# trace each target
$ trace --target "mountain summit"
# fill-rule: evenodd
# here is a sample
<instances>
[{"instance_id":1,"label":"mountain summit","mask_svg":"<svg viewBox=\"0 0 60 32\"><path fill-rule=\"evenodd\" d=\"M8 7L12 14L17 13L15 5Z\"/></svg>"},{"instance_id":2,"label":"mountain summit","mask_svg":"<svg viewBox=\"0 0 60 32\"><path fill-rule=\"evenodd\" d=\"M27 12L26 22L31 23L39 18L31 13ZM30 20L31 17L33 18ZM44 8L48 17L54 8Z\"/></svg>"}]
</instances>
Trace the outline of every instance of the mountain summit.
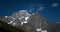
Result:
<instances>
[{"instance_id":1,"label":"mountain summit","mask_svg":"<svg viewBox=\"0 0 60 32\"><path fill-rule=\"evenodd\" d=\"M5 20L6 23L12 25L12 26L20 28L26 31L27 32L47 32L47 31L49 27L49 26L46 20L38 13L34 13L30 14L25 10L21 10L21 11L13 13L11 16L7 16L1 17L0 16L1 20Z\"/></svg>"}]
</instances>

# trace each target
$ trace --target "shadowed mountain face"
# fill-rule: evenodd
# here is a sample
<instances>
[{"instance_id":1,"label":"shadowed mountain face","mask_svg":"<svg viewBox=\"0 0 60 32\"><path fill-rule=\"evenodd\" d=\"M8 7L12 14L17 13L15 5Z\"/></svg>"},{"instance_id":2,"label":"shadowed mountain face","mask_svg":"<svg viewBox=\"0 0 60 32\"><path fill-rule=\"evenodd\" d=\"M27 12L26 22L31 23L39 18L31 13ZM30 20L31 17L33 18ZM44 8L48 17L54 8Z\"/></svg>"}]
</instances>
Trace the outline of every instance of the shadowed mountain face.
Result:
<instances>
[{"instance_id":1,"label":"shadowed mountain face","mask_svg":"<svg viewBox=\"0 0 60 32\"><path fill-rule=\"evenodd\" d=\"M0 28L0 32L11 32L1 27Z\"/></svg>"},{"instance_id":2,"label":"shadowed mountain face","mask_svg":"<svg viewBox=\"0 0 60 32\"><path fill-rule=\"evenodd\" d=\"M37 13L36 13L30 17L29 22L30 23L37 29L47 30L48 28L49 27L47 22L42 16Z\"/></svg>"},{"instance_id":3,"label":"shadowed mountain face","mask_svg":"<svg viewBox=\"0 0 60 32\"><path fill-rule=\"evenodd\" d=\"M57 23L56 26L56 31L59 32L60 32L60 24Z\"/></svg>"},{"instance_id":4,"label":"shadowed mountain face","mask_svg":"<svg viewBox=\"0 0 60 32\"><path fill-rule=\"evenodd\" d=\"M48 32L50 27L48 23L39 13L35 13L31 14L31 15L24 10L20 11L18 13L14 13L10 16L1 17L0 19L5 21L6 23L11 25L15 27L21 28L23 30L27 32L42 32L43 31Z\"/></svg>"}]
</instances>

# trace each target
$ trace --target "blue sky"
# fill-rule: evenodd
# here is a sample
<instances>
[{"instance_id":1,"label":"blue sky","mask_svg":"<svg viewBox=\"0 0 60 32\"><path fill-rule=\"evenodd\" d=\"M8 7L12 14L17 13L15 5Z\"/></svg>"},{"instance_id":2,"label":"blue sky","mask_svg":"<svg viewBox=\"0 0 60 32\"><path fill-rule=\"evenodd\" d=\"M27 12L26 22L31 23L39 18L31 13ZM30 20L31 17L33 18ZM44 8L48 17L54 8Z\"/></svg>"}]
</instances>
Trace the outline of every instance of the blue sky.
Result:
<instances>
[{"instance_id":1,"label":"blue sky","mask_svg":"<svg viewBox=\"0 0 60 32\"><path fill-rule=\"evenodd\" d=\"M35 11L33 10L35 8L35 10L38 10L39 7L41 7L41 6L45 8L42 10L41 11L39 10L39 12L47 21L55 23L55 22L60 22L60 0L0 0L0 16L11 15L12 13L14 13L14 12L18 12L19 10L29 10L29 9L32 9L32 11ZM35 6L36 6L36 7ZM33 8L33 9L32 8Z\"/></svg>"}]
</instances>

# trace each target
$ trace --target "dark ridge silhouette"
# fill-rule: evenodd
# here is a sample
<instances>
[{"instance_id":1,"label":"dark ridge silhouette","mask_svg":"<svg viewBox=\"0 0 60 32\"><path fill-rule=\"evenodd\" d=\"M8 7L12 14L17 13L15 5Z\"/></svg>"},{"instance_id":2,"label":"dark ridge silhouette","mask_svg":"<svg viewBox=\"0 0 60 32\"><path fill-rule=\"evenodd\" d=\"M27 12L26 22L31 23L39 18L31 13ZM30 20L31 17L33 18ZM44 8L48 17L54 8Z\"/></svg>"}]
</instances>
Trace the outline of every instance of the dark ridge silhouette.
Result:
<instances>
[{"instance_id":1,"label":"dark ridge silhouette","mask_svg":"<svg viewBox=\"0 0 60 32\"><path fill-rule=\"evenodd\" d=\"M60 32L60 23L57 23L56 26L56 31L59 32Z\"/></svg>"},{"instance_id":2,"label":"dark ridge silhouette","mask_svg":"<svg viewBox=\"0 0 60 32\"><path fill-rule=\"evenodd\" d=\"M0 32L24 32L24 31L20 29L7 24L7 23L4 22L0 20Z\"/></svg>"}]
</instances>

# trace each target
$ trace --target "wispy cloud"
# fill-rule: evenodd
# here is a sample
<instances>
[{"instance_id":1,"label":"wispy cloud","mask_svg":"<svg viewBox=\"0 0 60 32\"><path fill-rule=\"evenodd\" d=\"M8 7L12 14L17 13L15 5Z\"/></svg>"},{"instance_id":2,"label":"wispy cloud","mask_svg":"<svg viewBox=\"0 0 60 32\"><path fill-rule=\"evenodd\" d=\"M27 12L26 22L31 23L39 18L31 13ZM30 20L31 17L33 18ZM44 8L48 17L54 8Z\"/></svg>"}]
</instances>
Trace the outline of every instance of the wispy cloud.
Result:
<instances>
[{"instance_id":1,"label":"wispy cloud","mask_svg":"<svg viewBox=\"0 0 60 32\"><path fill-rule=\"evenodd\" d=\"M42 10L46 7L41 7L37 10Z\"/></svg>"},{"instance_id":2,"label":"wispy cloud","mask_svg":"<svg viewBox=\"0 0 60 32\"><path fill-rule=\"evenodd\" d=\"M60 4L56 3L54 3L50 6L55 7L59 5Z\"/></svg>"},{"instance_id":3,"label":"wispy cloud","mask_svg":"<svg viewBox=\"0 0 60 32\"><path fill-rule=\"evenodd\" d=\"M44 10L45 8L43 4L35 3L37 4L29 4L31 5L27 8L29 8L28 12L33 13L34 12L38 12Z\"/></svg>"}]
</instances>

